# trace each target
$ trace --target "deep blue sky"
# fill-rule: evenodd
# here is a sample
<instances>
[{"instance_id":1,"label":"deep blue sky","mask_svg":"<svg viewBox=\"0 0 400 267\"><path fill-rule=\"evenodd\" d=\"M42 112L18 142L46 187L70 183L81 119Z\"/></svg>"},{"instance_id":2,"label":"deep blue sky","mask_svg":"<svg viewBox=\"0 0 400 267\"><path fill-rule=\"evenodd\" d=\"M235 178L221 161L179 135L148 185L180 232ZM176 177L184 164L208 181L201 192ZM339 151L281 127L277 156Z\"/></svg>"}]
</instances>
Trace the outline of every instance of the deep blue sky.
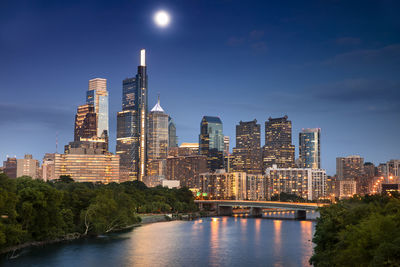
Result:
<instances>
[{"instance_id":1,"label":"deep blue sky","mask_svg":"<svg viewBox=\"0 0 400 267\"><path fill-rule=\"evenodd\" d=\"M55 152L55 132L59 132L59 153L73 137L74 116L77 106L84 103L88 80L97 77L107 78L110 98L110 128L111 150L115 152L116 114L121 108L122 80L135 74L141 48L146 48L149 79L149 109L156 103L157 92L161 94L161 106L176 120L179 142L197 142L200 122L203 115L214 115L222 117L225 135L231 136L231 148L235 142L235 125L240 121L257 119L263 130L266 118L288 115L293 124L293 139L298 157L298 134L301 128L320 127L322 131L321 150L323 168L335 174L335 157L357 154L377 164L400 156L400 30L399 1L230 1L70 1L0 1L0 160L5 160L7 155L21 157L28 152L40 160L46 152ZM173 22L166 30L155 27L151 17L159 8L171 12Z\"/></svg>"}]
</instances>

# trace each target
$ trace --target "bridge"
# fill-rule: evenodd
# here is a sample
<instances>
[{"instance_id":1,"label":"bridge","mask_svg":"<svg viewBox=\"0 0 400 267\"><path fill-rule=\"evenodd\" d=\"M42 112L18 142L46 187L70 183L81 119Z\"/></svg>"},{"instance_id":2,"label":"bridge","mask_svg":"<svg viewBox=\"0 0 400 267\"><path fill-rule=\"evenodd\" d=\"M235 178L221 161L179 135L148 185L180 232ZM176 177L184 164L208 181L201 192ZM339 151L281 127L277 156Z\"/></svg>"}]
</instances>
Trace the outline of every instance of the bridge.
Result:
<instances>
[{"instance_id":1,"label":"bridge","mask_svg":"<svg viewBox=\"0 0 400 267\"><path fill-rule=\"evenodd\" d=\"M216 210L218 215L223 216L231 216L233 213L233 207L246 207L250 208L250 215L257 217L262 217L262 209L279 209L296 210L295 219L306 219L306 212L309 211L315 210L319 207L323 206L325 204L311 203L283 202L271 201L260 201L238 200L195 200L195 203L198 204L200 210L204 210L206 207L210 210Z\"/></svg>"}]
</instances>

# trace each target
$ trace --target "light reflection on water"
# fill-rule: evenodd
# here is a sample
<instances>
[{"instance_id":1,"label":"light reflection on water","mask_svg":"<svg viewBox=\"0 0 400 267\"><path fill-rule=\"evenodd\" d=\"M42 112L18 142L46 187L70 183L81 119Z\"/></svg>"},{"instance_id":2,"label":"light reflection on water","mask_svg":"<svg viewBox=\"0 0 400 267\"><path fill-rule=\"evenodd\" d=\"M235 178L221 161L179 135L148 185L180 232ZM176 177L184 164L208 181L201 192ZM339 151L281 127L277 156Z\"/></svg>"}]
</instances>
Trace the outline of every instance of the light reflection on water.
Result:
<instances>
[{"instance_id":1,"label":"light reflection on water","mask_svg":"<svg viewBox=\"0 0 400 267\"><path fill-rule=\"evenodd\" d=\"M308 260L312 253L312 239L315 223L310 221L276 220L257 218L233 217L217 217L215 218L205 218L187 222L179 221L150 224L139 227L130 232L112 235L108 237L74 241L62 244L55 244L40 248L31 249L17 259L0 262L0 265L9 266L118 266L255 266L308 266Z\"/></svg>"}]
</instances>

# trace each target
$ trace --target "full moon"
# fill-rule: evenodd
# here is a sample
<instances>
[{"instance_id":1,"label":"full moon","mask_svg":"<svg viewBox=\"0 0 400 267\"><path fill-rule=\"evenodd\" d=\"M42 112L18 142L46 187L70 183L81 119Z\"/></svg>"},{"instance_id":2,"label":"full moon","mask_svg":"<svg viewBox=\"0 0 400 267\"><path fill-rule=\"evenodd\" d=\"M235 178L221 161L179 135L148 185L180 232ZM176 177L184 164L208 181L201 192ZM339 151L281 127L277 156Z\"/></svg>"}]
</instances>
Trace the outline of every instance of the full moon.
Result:
<instances>
[{"instance_id":1,"label":"full moon","mask_svg":"<svg viewBox=\"0 0 400 267\"><path fill-rule=\"evenodd\" d=\"M165 11L161 11L163 10L156 12L154 16L154 20L157 26L158 25L160 27L165 27L169 25L170 21L170 15Z\"/></svg>"}]
</instances>

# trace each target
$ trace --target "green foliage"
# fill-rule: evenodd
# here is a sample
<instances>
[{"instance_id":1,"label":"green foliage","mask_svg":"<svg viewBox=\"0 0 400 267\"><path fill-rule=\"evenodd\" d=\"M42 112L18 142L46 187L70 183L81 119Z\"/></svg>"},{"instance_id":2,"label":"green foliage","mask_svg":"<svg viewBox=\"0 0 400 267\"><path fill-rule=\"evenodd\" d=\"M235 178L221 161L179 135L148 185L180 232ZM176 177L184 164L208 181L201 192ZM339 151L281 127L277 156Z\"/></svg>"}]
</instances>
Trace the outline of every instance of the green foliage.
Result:
<instances>
[{"instance_id":1,"label":"green foliage","mask_svg":"<svg viewBox=\"0 0 400 267\"><path fill-rule=\"evenodd\" d=\"M136 181L126 182L121 184L113 183L105 185L100 183L76 183L68 176L64 176L57 180L50 182L46 182L28 177L22 177L15 179L10 179L4 174L0 174L0 249L31 241L49 240L62 237L70 233L79 233L85 235L96 235L126 228L141 221L138 212L147 213L188 212L197 210L192 193L187 188L177 189L169 189L160 187L152 188L147 188L144 183Z\"/></svg>"},{"instance_id":2,"label":"green foliage","mask_svg":"<svg viewBox=\"0 0 400 267\"><path fill-rule=\"evenodd\" d=\"M314 249L314 254L309 262L317 266L400 266L400 197L397 195L391 197L374 195L363 197L356 196L348 200L344 200L336 204L320 208L320 217L317 222L315 235L313 241L316 245Z\"/></svg>"}]
</instances>

